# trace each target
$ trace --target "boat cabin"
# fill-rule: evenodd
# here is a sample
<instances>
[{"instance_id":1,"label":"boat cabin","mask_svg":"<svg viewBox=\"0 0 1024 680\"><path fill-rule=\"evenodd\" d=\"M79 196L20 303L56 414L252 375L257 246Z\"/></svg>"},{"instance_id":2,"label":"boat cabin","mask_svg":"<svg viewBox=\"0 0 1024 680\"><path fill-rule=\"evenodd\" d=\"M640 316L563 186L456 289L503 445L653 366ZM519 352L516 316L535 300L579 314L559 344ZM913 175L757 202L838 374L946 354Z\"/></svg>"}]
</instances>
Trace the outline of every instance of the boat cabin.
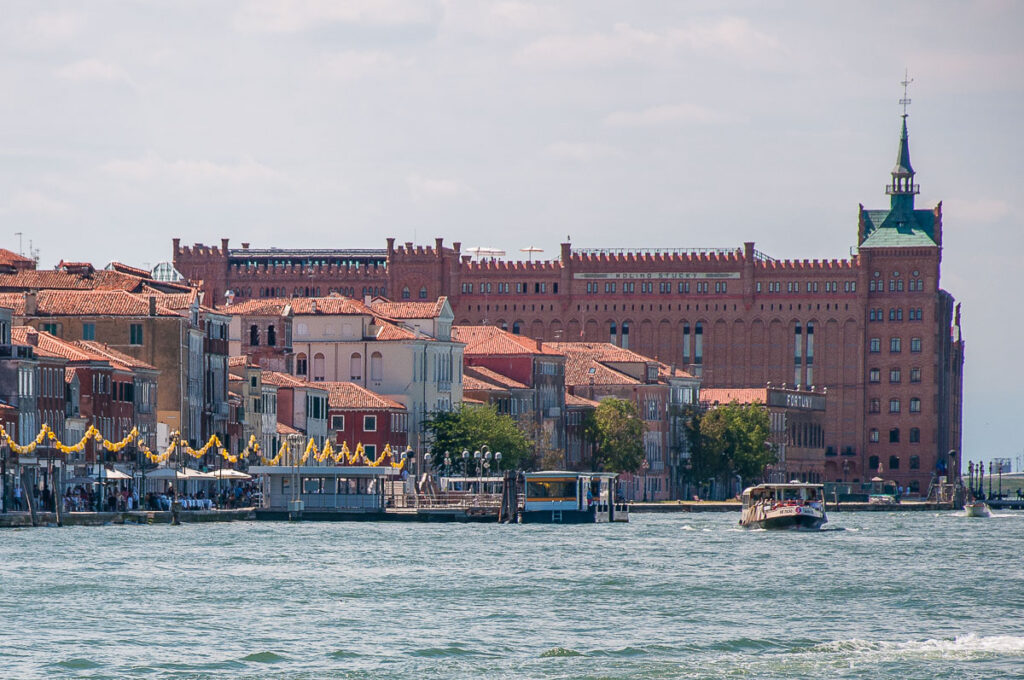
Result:
<instances>
[{"instance_id":1,"label":"boat cabin","mask_svg":"<svg viewBox=\"0 0 1024 680\"><path fill-rule=\"evenodd\" d=\"M264 508L268 510L290 510L296 508L295 501L301 501L298 509L311 511L382 512L385 507L385 482L400 477L400 471L388 466L373 467L367 466L252 466L247 472L261 480Z\"/></svg>"},{"instance_id":2,"label":"boat cabin","mask_svg":"<svg viewBox=\"0 0 1024 680\"><path fill-rule=\"evenodd\" d=\"M766 501L779 505L799 505L820 504L824 498L823 485L792 482L791 483L763 484L745 489L742 495L742 502L744 508Z\"/></svg>"},{"instance_id":3,"label":"boat cabin","mask_svg":"<svg viewBox=\"0 0 1024 680\"><path fill-rule=\"evenodd\" d=\"M567 471L543 471L524 473L524 498L521 518L523 522L566 523L579 523L628 521L628 506L624 501L618 500L618 475L614 473L592 472L583 473Z\"/></svg>"}]
</instances>

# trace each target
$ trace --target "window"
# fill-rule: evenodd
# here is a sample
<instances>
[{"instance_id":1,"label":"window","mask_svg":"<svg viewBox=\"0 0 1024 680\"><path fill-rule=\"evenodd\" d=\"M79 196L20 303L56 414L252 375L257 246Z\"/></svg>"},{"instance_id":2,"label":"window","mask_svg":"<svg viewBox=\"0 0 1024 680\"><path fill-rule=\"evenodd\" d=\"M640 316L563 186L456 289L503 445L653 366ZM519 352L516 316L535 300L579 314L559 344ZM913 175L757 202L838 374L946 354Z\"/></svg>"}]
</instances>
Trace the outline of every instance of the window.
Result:
<instances>
[{"instance_id":1,"label":"window","mask_svg":"<svg viewBox=\"0 0 1024 680\"><path fill-rule=\"evenodd\" d=\"M872 353L876 353L880 352L880 338L871 338L869 342L869 351Z\"/></svg>"},{"instance_id":2,"label":"window","mask_svg":"<svg viewBox=\"0 0 1024 680\"><path fill-rule=\"evenodd\" d=\"M893 384L897 384L901 382L901 369L897 368L890 369L889 382Z\"/></svg>"},{"instance_id":3,"label":"window","mask_svg":"<svg viewBox=\"0 0 1024 680\"><path fill-rule=\"evenodd\" d=\"M694 364L703 364L703 329L702 322L698 322L695 324L694 337Z\"/></svg>"},{"instance_id":4,"label":"window","mask_svg":"<svg viewBox=\"0 0 1024 680\"><path fill-rule=\"evenodd\" d=\"M360 353L353 353L350 357L350 380L362 380L362 358Z\"/></svg>"},{"instance_id":5,"label":"window","mask_svg":"<svg viewBox=\"0 0 1024 680\"><path fill-rule=\"evenodd\" d=\"M899 428L892 428L889 432L889 443L899 443L900 437L900 433ZM892 467L891 463L889 467Z\"/></svg>"},{"instance_id":6,"label":"window","mask_svg":"<svg viewBox=\"0 0 1024 680\"><path fill-rule=\"evenodd\" d=\"M880 413L880 400L877 398L872 398L869 403L869 413Z\"/></svg>"},{"instance_id":7,"label":"window","mask_svg":"<svg viewBox=\"0 0 1024 680\"><path fill-rule=\"evenodd\" d=\"M869 383L880 383L880 370L876 368L872 368L869 372Z\"/></svg>"},{"instance_id":8,"label":"window","mask_svg":"<svg viewBox=\"0 0 1024 680\"><path fill-rule=\"evenodd\" d=\"M383 360L381 352L373 352L371 356L370 365L371 380L379 381L382 380L382 368Z\"/></svg>"},{"instance_id":9,"label":"window","mask_svg":"<svg viewBox=\"0 0 1024 680\"><path fill-rule=\"evenodd\" d=\"M259 346L260 342L259 327L255 324L250 325L250 335L249 342L250 346Z\"/></svg>"},{"instance_id":10,"label":"window","mask_svg":"<svg viewBox=\"0 0 1024 680\"><path fill-rule=\"evenodd\" d=\"M521 334L521 326L519 321L514 321L512 327L512 333L517 335Z\"/></svg>"},{"instance_id":11,"label":"window","mask_svg":"<svg viewBox=\"0 0 1024 680\"><path fill-rule=\"evenodd\" d=\"M915 427L910 429L909 440L910 443L920 443L920 429ZM913 456L911 459L911 469L917 469L913 461L918 456Z\"/></svg>"},{"instance_id":12,"label":"window","mask_svg":"<svg viewBox=\"0 0 1024 680\"><path fill-rule=\"evenodd\" d=\"M419 299L427 299L427 291L426 287L421 287L420 291L419 292Z\"/></svg>"},{"instance_id":13,"label":"window","mask_svg":"<svg viewBox=\"0 0 1024 680\"><path fill-rule=\"evenodd\" d=\"M635 293L635 283L631 282L624 282L622 285L622 293Z\"/></svg>"},{"instance_id":14,"label":"window","mask_svg":"<svg viewBox=\"0 0 1024 680\"><path fill-rule=\"evenodd\" d=\"M377 417L373 415L364 415L363 430L365 432L376 432L377 428Z\"/></svg>"},{"instance_id":15,"label":"window","mask_svg":"<svg viewBox=\"0 0 1024 680\"><path fill-rule=\"evenodd\" d=\"M911 398L909 405L909 409L911 413L921 413L921 400L916 397L913 398Z\"/></svg>"},{"instance_id":16,"label":"window","mask_svg":"<svg viewBox=\"0 0 1024 680\"><path fill-rule=\"evenodd\" d=\"M879 458L877 455L869 456L869 466L868 466L870 470L877 470L879 467Z\"/></svg>"},{"instance_id":17,"label":"window","mask_svg":"<svg viewBox=\"0 0 1024 680\"><path fill-rule=\"evenodd\" d=\"M889 459L889 466L890 470L898 470L900 467L900 460L898 456L892 455Z\"/></svg>"},{"instance_id":18,"label":"window","mask_svg":"<svg viewBox=\"0 0 1024 680\"><path fill-rule=\"evenodd\" d=\"M325 381L325 354L317 352L313 358L313 381Z\"/></svg>"},{"instance_id":19,"label":"window","mask_svg":"<svg viewBox=\"0 0 1024 680\"><path fill-rule=\"evenodd\" d=\"M143 345L143 331L142 324L130 324L130 337L129 344L134 345Z\"/></svg>"},{"instance_id":20,"label":"window","mask_svg":"<svg viewBox=\"0 0 1024 680\"><path fill-rule=\"evenodd\" d=\"M922 350L922 342L921 338L917 337L911 339L911 353L920 353Z\"/></svg>"},{"instance_id":21,"label":"window","mask_svg":"<svg viewBox=\"0 0 1024 680\"><path fill-rule=\"evenodd\" d=\"M629 335L630 327L628 321L624 321L622 324L621 335L621 345L624 349L628 349L629 345Z\"/></svg>"},{"instance_id":22,"label":"window","mask_svg":"<svg viewBox=\"0 0 1024 680\"><path fill-rule=\"evenodd\" d=\"M370 444L364 446L364 455L371 460L376 460L376 445Z\"/></svg>"},{"instance_id":23,"label":"window","mask_svg":"<svg viewBox=\"0 0 1024 680\"><path fill-rule=\"evenodd\" d=\"M890 353L901 353L901 338L897 337L892 337L894 338L890 338Z\"/></svg>"},{"instance_id":24,"label":"window","mask_svg":"<svg viewBox=\"0 0 1024 680\"><path fill-rule=\"evenodd\" d=\"M889 404L889 413L900 413L901 407L900 400L897 398L891 398Z\"/></svg>"},{"instance_id":25,"label":"window","mask_svg":"<svg viewBox=\"0 0 1024 680\"><path fill-rule=\"evenodd\" d=\"M910 383L921 383L921 368L912 368L910 371Z\"/></svg>"},{"instance_id":26,"label":"window","mask_svg":"<svg viewBox=\"0 0 1024 680\"><path fill-rule=\"evenodd\" d=\"M410 290L407 286L402 288L401 294L401 298L404 299L410 299L411 295L410 294Z\"/></svg>"},{"instance_id":27,"label":"window","mask_svg":"<svg viewBox=\"0 0 1024 680\"><path fill-rule=\"evenodd\" d=\"M95 340L95 323L83 323L82 328L82 340Z\"/></svg>"},{"instance_id":28,"label":"window","mask_svg":"<svg viewBox=\"0 0 1024 680\"><path fill-rule=\"evenodd\" d=\"M879 443L879 432L876 428L869 429L869 441L872 443Z\"/></svg>"},{"instance_id":29,"label":"window","mask_svg":"<svg viewBox=\"0 0 1024 680\"><path fill-rule=\"evenodd\" d=\"M338 431L344 430L345 426L345 415L333 415L331 418L331 429Z\"/></svg>"},{"instance_id":30,"label":"window","mask_svg":"<svg viewBox=\"0 0 1024 680\"><path fill-rule=\"evenodd\" d=\"M299 353L296 357L295 371L297 376L306 376L308 371L308 366L307 355L304 353Z\"/></svg>"},{"instance_id":31,"label":"window","mask_svg":"<svg viewBox=\"0 0 1024 680\"><path fill-rule=\"evenodd\" d=\"M612 321L609 326L609 342L612 344L617 344L617 329L616 322Z\"/></svg>"},{"instance_id":32,"label":"window","mask_svg":"<svg viewBox=\"0 0 1024 680\"><path fill-rule=\"evenodd\" d=\"M276 331L275 326L272 324L268 326L267 333L267 346L276 346Z\"/></svg>"},{"instance_id":33,"label":"window","mask_svg":"<svg viewBox=\"0 0 1024 680\"><path fill-rule=\"evenodd\" d=\"M889 321L903 321L903 308L890 308L889 313Z\"/></svg>"}]
</instances>

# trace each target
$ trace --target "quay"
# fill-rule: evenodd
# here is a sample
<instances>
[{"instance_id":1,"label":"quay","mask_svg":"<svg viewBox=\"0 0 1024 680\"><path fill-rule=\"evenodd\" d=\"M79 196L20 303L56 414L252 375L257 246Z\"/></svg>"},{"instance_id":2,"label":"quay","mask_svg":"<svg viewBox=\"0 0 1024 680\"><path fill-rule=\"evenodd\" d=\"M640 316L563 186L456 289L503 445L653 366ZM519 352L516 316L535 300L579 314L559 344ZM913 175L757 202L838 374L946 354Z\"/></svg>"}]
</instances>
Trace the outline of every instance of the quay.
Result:
<instances>
[{"instance_id":1,"label":"quay","mask_svg":"<svg viewBox=\"0 0 1024 680\"><path fill-rule=\"evenodd\" d=\"M60 522L61 526L91 526L153 524L172 524L174 514L170 511L118 511L116 512L69 512L61 513ZM200 523L246 521L255 519L253 507L227 510L182 510L177 513L181 523ZM31 512L10 512L0 514L0 528L20 528L33 526L33 517ZM55 512L37 512L35 514L35 526L58 526L58 518Z\"/></svg>"}]
</instances>

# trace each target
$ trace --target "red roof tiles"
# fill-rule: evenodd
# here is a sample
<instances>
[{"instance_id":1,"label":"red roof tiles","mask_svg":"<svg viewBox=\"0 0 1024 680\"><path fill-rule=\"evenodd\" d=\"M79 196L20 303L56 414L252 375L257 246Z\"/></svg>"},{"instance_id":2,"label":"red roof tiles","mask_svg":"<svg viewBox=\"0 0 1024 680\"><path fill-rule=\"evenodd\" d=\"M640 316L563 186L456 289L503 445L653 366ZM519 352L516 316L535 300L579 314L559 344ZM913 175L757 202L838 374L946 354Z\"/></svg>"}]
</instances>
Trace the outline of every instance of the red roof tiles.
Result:
<instances>
[{"instance_id":1,"label":"red roof tiles","mask_svg":"<svg viewBox=\"0 0 1024 680\"><path fill-rule=\"evenodd\" d=\"M700 391L700 401L710 403L728 404L735 401L741 404L749 404L758 403L763 404L767 403L767 388L702 388Z\"/></svg>"},{"instance_id":2,"label":"red roof tiles","mask_svg":"<svg viewBox=\"0 0 1024 680\"><path fill-rule=\"evenodd\" d=\"M394 301L379 297L372 300L370 306L373 311L379 314L392 319L433 319L441 316L447 297L441 297L431 302Z\"/></svg>"},{"instance_id":3,"label":"red roof tiles","mask_svg":"<svg viewBox=\"0 0 1024 680\"><path fill-rule=\"evenodd\" d=\"M491 390L495 386L505 389L528 389L528 386L483 366L466 366L464 369L464 378L469 377L483 383L492 385ZM464 379L464 389L466 389L465 384ZM478 388L481 389L489 389L487 388Z\"/></svg>"},{"instance_id":4,"label":"red roof tiles","mask_svg":"<svg viewBox=\"0 0 1024 680\"><path fill-rule=\"evenodd\" d=\"M329 408L340 410L355 410L378 409L405 410L405 406L398 402L375 393L361 386L348 382L324 382L315 384L328 391L328 398Z\"/></svg>"},{"instance_id":5,"label":"red roof tiles","mask_svg":"<svg viewBox=\"0 0 1024 680\"><path fill-rule=\"evenodd\" d=\"M544 347L542 343L520 335L516 335L493 326L453 326L452 331L453 339L466 344L465 356L478 355L556 355L561 353Z\"/></svg>"},{"instance_id":6,"label":"red roof tiles","mask_svg":"<svg viewBox=\"0 0 1024 680\"><path fill-rule=\"evenodd\" d=\"M16 316L126 316L137 317L150 316L149 298L122 291L41 290L35 293L36 314L26 314L25 307L27 293L0 293L0 307L10 307ZM162 305L157 297L156 316L180 316L177 312Z\"/></svg>"}]
</instances>

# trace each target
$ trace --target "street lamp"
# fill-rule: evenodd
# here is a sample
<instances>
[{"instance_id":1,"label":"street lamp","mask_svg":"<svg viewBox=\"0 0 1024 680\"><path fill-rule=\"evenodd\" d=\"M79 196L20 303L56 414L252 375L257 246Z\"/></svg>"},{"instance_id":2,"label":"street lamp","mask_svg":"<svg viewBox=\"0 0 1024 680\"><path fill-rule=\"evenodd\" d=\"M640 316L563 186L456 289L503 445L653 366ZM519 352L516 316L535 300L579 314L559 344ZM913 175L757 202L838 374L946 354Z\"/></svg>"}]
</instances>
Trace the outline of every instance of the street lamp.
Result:
<instances>
[{"instance_id":1,"label":"street lamp","mask_svg":"<svg viewBox=\"0 0 1024 680\"><path fill-rule=\"evenodd\" d=\"M494 454L495 465L495 469L500 471L501 467L502 453L499 451Z\"/></svg>"},{"instance_id":2,"label":"street lamp","mask_svg":"<svg viewBox=\"0 0 1024 680\"><path fill-rule=\"evenodd\" d=\"M463 490L465 491L468 484L469 461L470 453L468 450L463 450L462 455L463 463L463 467L464 485Z\"/></svg>"},{"instance_id":3,"label":"street lamp","mask_svg":"<svg viewBox=\"0 0 1024 680\"><path fill-rule=\"evenodd\" d=\"M429 451L424 453L423 457L425 465L425 469L424 472L429 475L431 471L431 462L433 458L432 454Z\"/></svg>"},{"instance_id":4,"label":"street lamp","mask_svg":"<svg viewBox=\"0 0 1024 680\"><path fill-rule=\"evenodd\" d=\"M645 457L641 465L641 469L643 474L644 491L643 496L643 501L647 503L648 497L648 482L647 473L650 467L649 463Z\"/></svg>"},{"instance_id":5,"label":"street lamp","mask_svg":"<svg viewBox=\"0 0 1024 680\"><path fill-rule=\"evenodd\" d=\"M451 472L451 459L449 451L444 451L444 466L445 476L450 476Z\"/></svg>"}]
</instances>

